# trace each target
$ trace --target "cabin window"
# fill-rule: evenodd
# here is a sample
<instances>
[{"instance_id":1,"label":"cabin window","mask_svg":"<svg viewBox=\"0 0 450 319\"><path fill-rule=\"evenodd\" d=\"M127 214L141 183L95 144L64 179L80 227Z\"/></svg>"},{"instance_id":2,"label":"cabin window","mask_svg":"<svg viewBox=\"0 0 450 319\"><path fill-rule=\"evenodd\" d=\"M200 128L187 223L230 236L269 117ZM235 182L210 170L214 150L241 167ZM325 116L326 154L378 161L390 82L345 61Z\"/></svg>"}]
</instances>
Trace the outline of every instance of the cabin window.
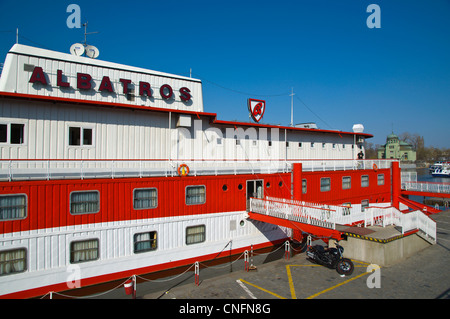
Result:
<instances>
[{"instance_id":1,"label":"cabin window","mask_svg":"<svg viewBox=\"0 0 450 319\"><path fill-rule=\"evenodd\" d=\"M369 176L367 175L362 175L361 178L361 187L369 187Z\"/></svg>"},{"instance_id":2,"label":"cabin window","mask_svg":"<svg viewBox=\"0 0 450 319\"><path fill-rule=\"evenodd\" d=\"M187 245L199 243L204 242L206 239L206 229L205 225L196 225L198 226L194 226L188 227L186 229L186 243Z\"/></svg>"},{"instance_id":3,"label":"cabin window","mask_svg":"<svg viewBox=\"0 0 450 319\"><path fill-rule=\"evenodd\" d=\"M134 253L139 253L156 250L157 248L157 232L155 231L151 231L153 232L138 233L134 235Z\"/></svg>"},{"instance_id":4,"label":"cabin window","mask_svg":"<svg viewBox=\"0 0 450 319\"><path fill-rule=\"evenodd\" d=\"M146 189L134 189L133 194L133 207L135 210L148 209L152 209L157 207L158 203L158 198L157 189L155 188L150 188Z\"/></svg>"},{"instance_id":5,"label":"cabin window","mask_svg":"<svg viewBox=\"0 0 450 319\"><path fill-rule=\"evenodd\" d=\"M307 193L307 181L306 179L302 179L302 193L305 194Z\"/></svg>"},{"instance_id":6,"label":"cabin window","mask_svg":"<svg viewBox=\"0 0 450 319\"><path fill-rule=\"evenodd\" d=\"M99 258L99 239L91 239L89 240L71 242L70 249L70 263L78 263L96 260Z\"/></svg>"},{"instance_id":7,"label":"cabin window","mask_svg":"<svg viewBox=\"0 0 450 319\"><path fill-rule=\"evenodd\" d=\"M26 195L0 195L0 220L13 220L22 219L26 217L27 213L27 200Z\"/></svg>"},{"instance_id":8,"label":"cabin window","mask_svg":"<svg viewBox=\"0 0 450 319\"><path fill-rule=\"evenodd\" d=\"M25 126L26 125L22 124L10 123L12 124L0 124L0 143L19 144L23 144L25 143L24 139L25 133Z\"/></svg>"},{"instance_id":9,"label":"cabin window","mask_svg":"<svg viewBox=\"0 0 450 319\"><path fill-rule=\"evenodd\" d=\"M93 144L93 130L92 128L88 128L74 127L70 126L72 127L69 127L69 145L74 146L92 146Z\"/></svg>"},{"instance_id":10,"label":"cabin window","mask_svg":"<svg viewBox=\"0 0 450 319\"><path fill-rule=\"evenodd\" d=\"M320 183L320 191L322 192L326 192L331 190L331 179L329 178L321 178Z\"/></svg>"},{"instance_id":11,"label":"cabin window","mask_svg":"<svg viewBox=\"0 0 450 319\"><path fill-rule=\"evenodd\" d=\"M99 212L100 208L100 196L99 191L78 191L70 193L70 214L80 214L95 213Z\"/></svg>"},{"instance_id":12,"label":"cabin window","mask_svg":"<svg viewBox=\"0 0 450 319\"><path fill-rule=\"evenodd\" d=\"M351 187L351 177L342 177L342 189L350 189Z\"/></svg>"},{"instance_id":13,"label":"cabin window","mask_svg":"<svg viewBox=\"0 0 450 319\"><path fill-rule=\"evenodd\" d=\"M384 174L378 174L377 180L377 184L380 185L384 185L385 181L384 183Z\"/></svg>"},{"instance_id":14,"label":"cabin window","mask_svg":"<svg viewBox=\"0 0 450 319\"><path fill-rule=\"evenodd\" d=\"M27 254L25 248L21 248L17 249L4 251L0 251L0 276L8 275L10 274L24 272L27 268Z\"/></svg>"},{"instance_id":15,"label":"cabin window","mask_svg":"<svg viewBox=\"0 0 450 319\"><path fill-rule=\"evenodd\" d=\"M206 187L204 186L187 186L186 189L186 204L189 205L195 205L204 204L206 201Z\"/></svg>"},{"instance_id":16,"label":"cabin window","mask_svg":"<svg viewBox=\"0 0 450 319\"><path fill-rule=\"evenodd\" d=\"M361 203L361 212L364 212L365 210L365 208L369 207L369 200L362 200Z\"/></svg>"}]
</instances>

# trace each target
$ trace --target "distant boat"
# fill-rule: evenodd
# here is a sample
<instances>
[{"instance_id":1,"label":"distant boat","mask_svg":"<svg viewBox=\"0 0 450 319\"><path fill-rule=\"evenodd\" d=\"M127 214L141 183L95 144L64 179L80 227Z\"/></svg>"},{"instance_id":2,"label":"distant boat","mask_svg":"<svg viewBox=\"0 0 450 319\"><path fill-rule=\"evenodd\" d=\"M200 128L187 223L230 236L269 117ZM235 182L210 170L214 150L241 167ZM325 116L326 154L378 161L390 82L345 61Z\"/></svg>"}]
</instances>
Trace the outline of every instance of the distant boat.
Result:
<instances>
[{"instance_id":1,"label":"distant boat","mask_svg":"<svg viewBox=\"0 0 450 319\"><path fill-rule=\"evenodd\" d=\"M450 177L450 166L449 164L445 164L440 167L438 167L433 171L431 173L433 177Z\"/></svg>"}]
</instances>

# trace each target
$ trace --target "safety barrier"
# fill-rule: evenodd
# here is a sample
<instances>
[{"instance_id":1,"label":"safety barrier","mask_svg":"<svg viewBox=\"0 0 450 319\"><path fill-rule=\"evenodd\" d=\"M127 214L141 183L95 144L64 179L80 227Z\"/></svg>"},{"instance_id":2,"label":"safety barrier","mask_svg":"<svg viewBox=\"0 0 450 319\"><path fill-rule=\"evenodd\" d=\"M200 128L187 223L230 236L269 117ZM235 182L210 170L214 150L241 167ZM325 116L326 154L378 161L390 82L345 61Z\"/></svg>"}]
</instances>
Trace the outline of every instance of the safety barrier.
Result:
<instances>
[{"instance_id":1,"label":"safety barrier","mask_svg":"<svg viewBox=\"0 0 450 319\"><path fill-rule=\"evenodd\" d=\"M371 206L362 208L361 205L353 205L352 207L343 205L328 205L285 199L267 197L263 199L250 198L250 211L252 212L313 225L325 228L336 229L336 225L347 225L364 224L365 227L378 225L384 227L391 225L401 226L402 234L415 230L420 230L429 238L434 242L436 239L436 222L422 212L418 210L411 212L403 213L391 206L385 207L381 207Z\"/></svg>"},{"instance_id":2,"label":"safety barrier","mask_svg":"<svg viewBox=\"0 0 450 319\"><path fill-rule=\"evenodd\" d=\"M303 171L312 171L373 169L390 168L392 160L335 160L331 159L325 160L171 160L167 159L131 160L106 160L86 159L82 160L68 159L43 159L41 160L0 160L0 180L12 181L17 180L41 180L64 179L111 178L149 177L156 176L177 176L180 165L187 165L190 176L210 175L263 174L284 173L291 172L294 163L302 163Z\"/></svg>"},{"instance_id":3,"label":"safety barrier","mask_svg":"<svg viewBox=\"0 0 450 319\"><path fill-rule=\"evenodd\" d=\"M267 253L257 253L253 251L253 245L250 245L249 250L246 250L235 259L235 260L223 265L209 266L197 261L195 262L183 272L173 277L164 279L148 279L138 275L132 275L113 288L104 292L92 295L84 296L71 296L57 292L51 291L40 298L43 299L48 298L52 300L54 296L58 296L64 298L78 299L97 298L103 296L123 287L126 295L131 295L132 299L136 299L137 285L138 278L142 282L167 282L175 280L179 278L194 268L194 282L195 286L200 286L200 265L204 268L212 268L216 269L225 268L235 263L243 258L244 260L244 271L248 272L249 270L256 269L256 267L253 263L253 257L258 256L274 254L279 250L283 248L285 249L284 256L285 260L291 258L291 251L297 252L301 252L304 247L300 247L300 249L295 249L288 240L282 245L281 245L276 249Z\"/></svg>"}]
</instances>

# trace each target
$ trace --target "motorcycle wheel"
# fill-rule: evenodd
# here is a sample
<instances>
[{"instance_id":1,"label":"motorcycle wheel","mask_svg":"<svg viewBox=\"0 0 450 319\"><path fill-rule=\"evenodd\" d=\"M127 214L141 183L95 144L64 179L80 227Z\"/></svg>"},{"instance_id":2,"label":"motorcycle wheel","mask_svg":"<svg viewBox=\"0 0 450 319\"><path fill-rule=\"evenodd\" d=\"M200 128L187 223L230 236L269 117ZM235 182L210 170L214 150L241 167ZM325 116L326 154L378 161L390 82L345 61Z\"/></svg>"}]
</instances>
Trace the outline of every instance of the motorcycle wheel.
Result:
<instances>
[{"instance_id":1,"label":"motorcycle wheel","mask_svg":"<svg viewBox=\"0 0 450 319\"><path fill-rule=\"evenodd\" d=\"M342 258L344 259L339 260L336 266L336 269L339 274L342 275L350 276L353 272L354 268L354 264L353 263L350 259L346 258Z\"/></svg>"}]
</instances>

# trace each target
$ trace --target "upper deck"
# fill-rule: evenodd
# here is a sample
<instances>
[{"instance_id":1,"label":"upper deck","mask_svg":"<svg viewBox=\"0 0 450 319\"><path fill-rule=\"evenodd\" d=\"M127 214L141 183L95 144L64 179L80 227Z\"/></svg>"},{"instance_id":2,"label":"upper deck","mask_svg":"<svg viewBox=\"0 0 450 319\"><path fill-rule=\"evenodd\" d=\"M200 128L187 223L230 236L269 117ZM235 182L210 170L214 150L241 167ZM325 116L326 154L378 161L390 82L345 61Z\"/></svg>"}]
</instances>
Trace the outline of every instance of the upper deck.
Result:
<instances>
[{"instance_id":1,"label":"upper deck","mask_svg":"<svg viewBox=\"0 0 450 319\"><path fill-rule=\"evenodd\" d=\"M123 104L161 108L165 109L203 112L202 84L201 80L161 72L114 63L37 48L19 44L15 44L7 55L0 80L0 91L13 93L102 102L111 102Z\"/></svg>"}]
</instances>

